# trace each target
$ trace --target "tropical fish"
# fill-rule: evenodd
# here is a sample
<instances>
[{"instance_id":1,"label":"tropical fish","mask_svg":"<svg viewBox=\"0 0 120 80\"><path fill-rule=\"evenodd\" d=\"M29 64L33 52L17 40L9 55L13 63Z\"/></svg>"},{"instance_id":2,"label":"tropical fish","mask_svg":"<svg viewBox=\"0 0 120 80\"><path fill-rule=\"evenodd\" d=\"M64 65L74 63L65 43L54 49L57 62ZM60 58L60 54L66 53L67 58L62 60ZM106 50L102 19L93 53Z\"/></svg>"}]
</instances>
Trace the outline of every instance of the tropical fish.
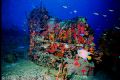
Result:
<instances>
[{"instance_id":1,"label":"tropical fish","mask_svg":"<svg viewBox=\"0 0 120 80\"><path fill-rule=\"evenodd\" d=\"M65 5L61 6L66 9L67 8L69 8Z\"/></svg>"},{"instance_id":2,"label":"tropical fish","mask_svg":"<svg viewBox=\"0 0 120 80\"><path fill-rule=\"evenodd\" d=\"M116 29L120 29L119 27L115 27Z\"/></svg>"},{"instance_id":3,"label":"tropical fish","mask_svg":"<svg viewBox=\"0 0 120 80\"><path fill-rule=\"evenodd\" d=\"M114 10L110 9L109 10L110 12L114 12Z\"/></svg>"},{"instance_id":4,"label":"tropical fish","mask_svg":"<svg viewBox=\"0 0 120 80\"><path fill-rule=\"evenodd\" d=\"M72 11L75 13L77 13L77 10Z\"/></svg>"},{"instance_id":5,"label":"tropical fish","mask_svg":"<svg viewBox=\"0 0 120 80\"><path fill-rule=\"evenodd\" d=\"M99 14L100 13L94 12L93 14L98 16Z\"/></svg>"},{"instance_id":6,"label":"tropical fish","mask_svg":"<svg viewBox=\"0 0 120 80\"><path fill-rule=\"evenodd\" d=\"M107 17L107 15L103 15L103 17Z\"/></svg>"}]
</instances>

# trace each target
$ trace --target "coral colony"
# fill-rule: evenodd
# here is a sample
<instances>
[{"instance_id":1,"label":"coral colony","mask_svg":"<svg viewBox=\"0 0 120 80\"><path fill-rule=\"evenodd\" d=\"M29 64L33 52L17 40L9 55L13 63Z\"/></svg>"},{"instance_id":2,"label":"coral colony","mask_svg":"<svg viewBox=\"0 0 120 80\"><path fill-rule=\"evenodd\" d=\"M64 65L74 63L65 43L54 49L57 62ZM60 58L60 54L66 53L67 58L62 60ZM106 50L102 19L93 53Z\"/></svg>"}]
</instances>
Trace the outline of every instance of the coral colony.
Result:
<instances>
[{"instance_id":1,"label":"coral colony","mask_svg":"<svg viewBox=\"0 0 120 80\"><path fill-rule=\"evenodd\" d=\"M93 35L94 36L93 32L90 27L87 23L86 18L81 17L77 17L73 19L69 20L65 20L63 21L53 17L50 17L47 10L45 8L41 7L36 9L35 9L32 11L28 20L29 25L30 41L29 56L32 61L41 66L48 67L50 68L46 74L50 74L50 69L54 69L58 71L59 72L55 74L56 80L60 78L61 78L65 79L69 77L65 77L72 74L81 74L83 77L84 75L88 76L93 74L94 65L93 62L88 62L92 60L92 55L93 57L96 53L95 52L95 45L93 41L94 39ZM68 72L70 69L64 72L60 70L65 68L61 67L57 67L59 66L63 66L66 62L70 67L70 64L73 64L73 69L76 69L73 71ZM95 58L97 61L97 63L101 62L100 57L99 58L99 59L95 57ZM79 71L76 70L78 69Z\"/></svg>"}]
</instances>

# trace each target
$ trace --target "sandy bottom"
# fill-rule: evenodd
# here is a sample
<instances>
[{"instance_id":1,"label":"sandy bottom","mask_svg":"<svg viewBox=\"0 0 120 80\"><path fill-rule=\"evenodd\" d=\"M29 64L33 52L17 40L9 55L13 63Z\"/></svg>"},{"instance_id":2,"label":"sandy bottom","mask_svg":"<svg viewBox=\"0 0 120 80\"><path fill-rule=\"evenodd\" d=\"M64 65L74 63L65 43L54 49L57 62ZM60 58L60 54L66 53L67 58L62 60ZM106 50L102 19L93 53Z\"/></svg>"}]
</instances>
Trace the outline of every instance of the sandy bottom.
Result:
<instances>
[{"instance_id":1,"label":"sandy bottom","mask_svg":"<svg viewBox=\"0 0 120 80\"><path fill-rule=\"evenodd\" d=\"M50 73L51 74L47 75L44 73L48 71L48 68L47 67L43 67L35 64L34 62L27 60L26 60L21 59L15 63L9 64L7 63L3 63L2 66L2 80L55 80L55 75L56 75L58 71L54 70L55 69L50 69ZM87 80L93 80L93 76L82 76L81 73L78 75L73 75L72 79L70 80L84 80L82 79ZM68 67L69 69L69 74L70 72L70 68L71 70L74 69L74 66L71 64L70 63ZM80 71L79 69L82 69L80 68L78 69L76 70Z\"/></svg>"}]
</instances>

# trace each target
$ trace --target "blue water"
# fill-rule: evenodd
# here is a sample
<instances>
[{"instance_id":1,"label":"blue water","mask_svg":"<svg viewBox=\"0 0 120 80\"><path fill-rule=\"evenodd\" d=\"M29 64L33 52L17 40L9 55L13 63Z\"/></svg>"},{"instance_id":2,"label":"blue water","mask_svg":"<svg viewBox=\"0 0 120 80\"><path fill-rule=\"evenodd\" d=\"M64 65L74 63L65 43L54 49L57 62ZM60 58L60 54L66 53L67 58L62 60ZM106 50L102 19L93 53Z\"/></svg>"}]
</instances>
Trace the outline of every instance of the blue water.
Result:
<instances>
[{"instance_id":1,"label":"blue water","mask_svg":"<svg viewBox=\"0 0 120 80\"><path fill-rule=\"evenodd\" d=\"M97 44L98 41L101 36L99 35L103 34L101 33L107 29L112 28L110 27L120 26L119 21L120 23L120 18L119 14L120 10L119 3L120 1L118 0L83 0L2 0L2 28L4 29L15 28L11 25L15 25L17 26L19 30L24 30L22 31L28 32L27 19L26 19L31 11L35 8L39 6L40 6L40 1L42 1L43 6L46 8L51 16L59 18L63 20L65 19L69 19L73 18L77 16L79 16L87 18L87 21L88 23L94 31L95 33L95 43Z\"/></svg>"}]
</instances>

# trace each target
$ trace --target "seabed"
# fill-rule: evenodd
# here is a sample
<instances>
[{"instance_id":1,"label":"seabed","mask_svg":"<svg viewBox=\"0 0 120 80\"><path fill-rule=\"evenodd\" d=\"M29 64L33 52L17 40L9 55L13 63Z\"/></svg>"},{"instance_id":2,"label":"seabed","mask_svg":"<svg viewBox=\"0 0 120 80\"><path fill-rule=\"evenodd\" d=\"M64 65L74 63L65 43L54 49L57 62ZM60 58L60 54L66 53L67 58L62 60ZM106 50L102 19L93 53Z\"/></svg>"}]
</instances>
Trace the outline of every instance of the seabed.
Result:
<instances>
[{"instance_id":1,"label":"seabed","mask_svg":"<svg viewBox=\"0 0 120 80\"><path fill-rule=\"evenodd\" d=\"M29 60L19 59L21 60L19 60L15 63L10 64L6 63L3 63L2 66L2 73L3 71L2 76L2 80L54 80L56 79L55 76L58 72L57 70L51 68L49 74L44 74L48 72L49 68L47 67L42 66L38 65L33 62ZM82 76L81 69L84 65L88 65L90 63L86 62L84 62L81 58L80 62L82 62L82 66L81 64L80 68L75 68L73 64L72 65L72 60L67 60L69 61L68 68L69 72L68 70L69 75L71 74L72 70L78 71L77 72L78 74L73 75L71 79L69 80L95 80L97 79L93 79L93 75L91 73L91 76ZM61 78L60 80L62 80Z\"/></svg>"}]
</instances>

